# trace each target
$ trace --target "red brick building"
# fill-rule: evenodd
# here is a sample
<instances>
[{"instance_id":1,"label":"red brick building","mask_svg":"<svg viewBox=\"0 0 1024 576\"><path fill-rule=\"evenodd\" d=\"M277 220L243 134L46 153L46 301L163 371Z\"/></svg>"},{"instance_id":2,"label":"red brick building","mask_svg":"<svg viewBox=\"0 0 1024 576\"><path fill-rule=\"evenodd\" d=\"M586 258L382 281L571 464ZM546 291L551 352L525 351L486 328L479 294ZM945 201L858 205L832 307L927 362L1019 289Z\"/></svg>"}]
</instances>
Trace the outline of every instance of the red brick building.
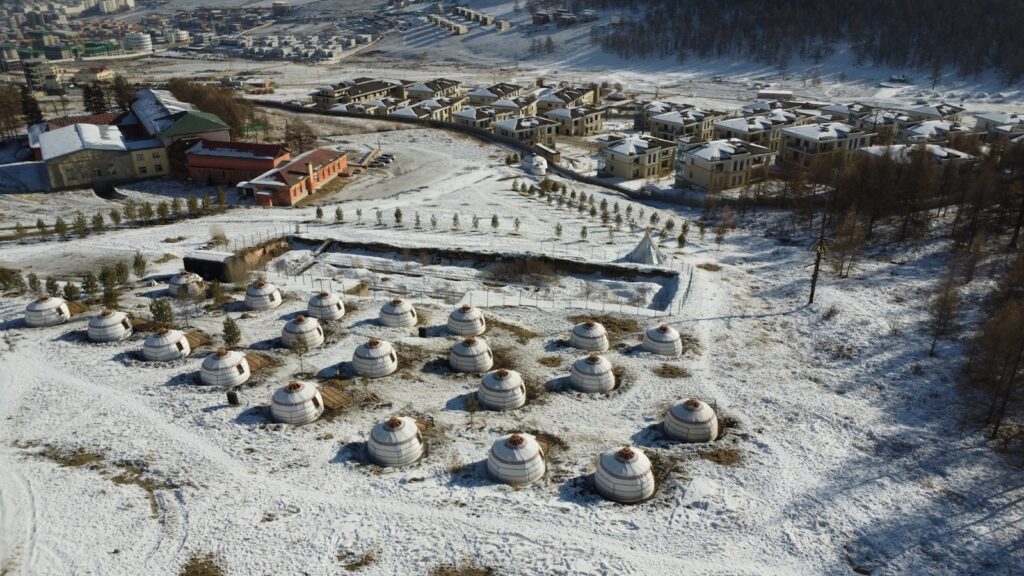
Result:
<instances>
[{"instance_id":1,"label":"red brick building","mask_svg":"<svg viewBox=\"0 0 1024 576\"><path fill-rule=\"evenodd\" d=\"M226 142L201 139L185 151L186 166L189 178L198 183L235 186L240 183L254 179L290 160L290 153L283 146L276 144L264 144L240 142Z\"/></svg>"},{"instance_id":2,"label":"red brick building","mask_svg":"<svg viewBox=\"0 0 1024 576\"><path fill-rule=\"evenodd\" d=\"M262 206L291 206L307 196L316 193L319 189L339 175L348 175L347 153L325 148L305 152L289 162L264 173L248 182L245 187L252 190L257 203Z\"/></svg>"}]
</instances>

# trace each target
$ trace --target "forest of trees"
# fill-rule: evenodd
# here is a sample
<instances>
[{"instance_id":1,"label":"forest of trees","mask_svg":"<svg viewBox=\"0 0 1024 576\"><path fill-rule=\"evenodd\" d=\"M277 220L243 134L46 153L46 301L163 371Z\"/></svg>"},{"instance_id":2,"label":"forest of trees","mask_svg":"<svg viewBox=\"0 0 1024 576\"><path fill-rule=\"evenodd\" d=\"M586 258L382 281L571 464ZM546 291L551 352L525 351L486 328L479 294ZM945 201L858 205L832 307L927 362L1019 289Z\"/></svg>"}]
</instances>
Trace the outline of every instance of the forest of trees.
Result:
<instances>
[{"instance_id":1,"label":"forest of trees","mask_svg":"<svg viewBox=\"0 0 1024 576\"><path fill-rule=\"evenodd\" d=\"M1024 3L1017 0L979 0L971 3L954 0L860 0L845 2L807 2L803 0L572 0L569 4L574 11L589 8L617 10L624 16L625 24L613 26L597 26L591 29L591 41L621 57L672 56L679 58L738 57L775 66L784 71L796 57L812 61L824 59L843 45L849 45L856 64L883 65L924 71L935 77L944 69L969 78L991 68L1008 84L1024 78L1024 51L1019 47L1020 23L1024 21ZM530 0L527 5L530 10L564 5L554 0Z\"/></svg>"},{"instance_id":2,"label":"forest of trees","mask_svg":"<svg viewBox=\"0 0 1024 576\"><path fill-rule=\"evenodd\" d=\"M214 114L223 120L229 127L233 139L242 139L245 135L245 127L257 123L257 113L254 105L230 90L214 86L196 83L184 78L173 78L168 83L167 89L178 99L193 104L202 111Z\"/></svg>"}]
</instances>

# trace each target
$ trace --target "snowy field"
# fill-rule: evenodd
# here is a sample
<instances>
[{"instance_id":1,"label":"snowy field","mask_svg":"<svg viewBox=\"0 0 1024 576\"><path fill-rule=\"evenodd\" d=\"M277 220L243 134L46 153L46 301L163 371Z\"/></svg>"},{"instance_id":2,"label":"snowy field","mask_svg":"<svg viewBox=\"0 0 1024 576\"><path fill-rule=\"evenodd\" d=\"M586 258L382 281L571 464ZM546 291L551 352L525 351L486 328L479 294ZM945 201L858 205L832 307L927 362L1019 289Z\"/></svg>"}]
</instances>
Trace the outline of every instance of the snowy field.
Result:
<instances>
[{"instance_id":1,"label":"snowy field","mask_svg":"<svg viewBox=\"0 0 1024 576\"><path fill-rule=\"evenodd\" d=\"M161 293L161 278L181 268L180 257L207 244L212 230L222 230L233 244L300 228L304 237L387 243L408 251L400 264L365 254L329 250L317 256L304 244L267 265L266 278L284 290L286 303L271 312L244 314L238 303L188 319L189 327L214 335L215 342L182 361L156 365L136 360L144 333L118 344L95 345L82 338L89 312L62 326L28 330L20 319L28 298L4 298L0 308L0 574L177 574L188 559L212 553L226 574L419 574L440 564L470 561L503 574L651 574L693 571L715 574L912 574L1020 573L1023 488L1017 471L961 424L962 399L953 385L963 343L943 341L935 358L928 358L925 303L943 266L942 246L925 243L867 257L851 280L824 274L815 305L806 305L810 238L785 245L768 232L785 222L783 215L742 216L720 244L697 233L698 212L665 205L646 205L583 186L568 185L628 210L690 223L690 241L683 250L666 240L664 273L683 280L652 286L642 278L607 279L563 274L538 284L493 276L473 262L419 263L419 249L461 248L479 252L529 252L595 262L614 262L636 245L643 232L624 229L611 237L589 216L510 191L512 181L537 182L504 163L505 150L438 132L407 130L336 137L343 148L379 143L397 156L394 166L359 177L322 203L326 219L317 223L313 208L267 210L241 206L217 215L166 226L111 231L68 242L4 243L0 265L65 279L141 251L151 263L150 277L127 290L122 303L126 310L141 309ZM301 372L308 382L345 372L355 347L372 336L399 344L399 372L351 389L377 397L301 428L273 424L266 413L272 392ZM479 379L449 373L440 361L454 341L439 328L459 299L483 307L491 326L484 337L503 361L522 372L537 394L524 408L510 413L471 412L468 400ZM302 311L313 287L351 288L360 281L410 294L425 320L427 336L376 324L385 291L346 297L349 314L331 326L327 344L298 359L276 341L285 320ZM625 373L624 386L604 397L568 392L564 379L577 352L563 345L575 318L605 315L617 345L606 356ZM227 406L224 391L193 383L201 360L215 348L225 313L239 322L244 347L278 359L243 388L241 407ZM635 444L652 456L661 479L655 498L633 507L605 502L589 485L599 451ZM518 429L539 432L555 440L542 481L516 489L490 482L482 462L496 437ZM431 422L428 456L410 468L385 470L364 463L360 449L374 423L399 412ZM657 429L669 404L690 394L714 402L728 428L713 445L684 445L664 440ZM50 196L2 198L2 209L25 221L118 205L81 192ZM635 349L641 331L665 321L693 339L695 346L679 359L661 359ZM122 191L128 197L153 200L185 192L170 183L152 182ZM280 272L299 262L313 263L302 277ZM979 295L989 282L983 270L973 289ZM456 295L448 302L428 297L437 291ZM344 209L345 224L332 223L337 207ZM395 208L403 210L403 226L394 224Z\"/></svg>"}]
</instances>

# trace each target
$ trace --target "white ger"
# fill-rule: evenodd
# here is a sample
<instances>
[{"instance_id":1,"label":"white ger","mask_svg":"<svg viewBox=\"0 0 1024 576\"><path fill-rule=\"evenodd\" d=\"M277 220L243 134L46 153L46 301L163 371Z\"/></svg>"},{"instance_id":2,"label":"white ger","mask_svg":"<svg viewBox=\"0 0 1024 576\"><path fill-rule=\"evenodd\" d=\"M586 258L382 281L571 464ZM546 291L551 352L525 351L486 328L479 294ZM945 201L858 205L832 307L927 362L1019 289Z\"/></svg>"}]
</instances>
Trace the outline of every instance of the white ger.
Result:
<instances>
[{"instance_id":1,"label":"white ger","mask_svg":"<svg viewBox=\"0 0 1024 576\"><path fill-rule=\"evenodd\" d=\"M383 305L379 314L379 321L381 325L388 327L411 327L416 325L418 319L416 311L410 302L397 298Z\"/></svg>"},{"instance_id":2,"label":"white ger","mask_svg":"<svg viewBox=\"0 0 1024 576\"><path fill-rule=\"evenodd\" d=\"M183 270L182 270L169 278L167 292L170 297L179 298L185 297L194 298L203 292L205 287L203 280L199 275Z\"/></svg>"},{"instance_id":3,"label":"white ger","mask_svg":"<svg viewBox=\"0 0 1024 576\"><path fill-rule=\"evenodd\" d=\"M276 286L264 280L260 279L254 282L247 288L245 298L245 304L248 309L252 311L263 311L275 308L282 303L282 298L280 292Z\"/></svg>"},{"instance_id":4,"label":"white ger","mask_svg":"<svg viewBox=\"0 0 1024 576\"><path fill-rule=\"evenodd\" d=\"M244 354L238 351L231 351L221 346L215 353L208 356L202 362L200 372L200 380L204 385L230 387L245 383L251 376L250 366Z\"/></svg>"},{"instance_id":5,"label":"white ger","mask_svg":"<svg viewBox=\"0 0 1024 576\"><path fill-rule=\"evenodd\" d=\"M680 333L672 327L663 324L657 327L647 330L644 336L642 345L645 350L654 354L666 356L679 356L682 352L682 342Z\"/></svg>"},{"instance_id":6,"label":"white ger","mask_svg":"<svg viewBox=\"0 0 1024 576\"><path fill-rule=\"evenodd\" d=\"M505 369L499 369L487 373L481 380L477 394L478 403L485 408L498 411L511 410L521 407L526 403L526 391L524 381L518 372Z\"/></svg>"},{"instance_id":7,"label":"white ger","mask_svg":"<svg viewBox=\"0 0 1024 576\"><path fill-rule=\"evenodd\" d=\"M608 350L609 344L606 330L602 324L592 321L587 321L578 324L573 328L570 337L570 345L581 350L593 352L602 352Z\"/></svg>"},{"instance_id":8,"label":"white ger","mask_svg":"<svg viewBox=\"0 0 1024 576\"><path fill-rule=\"evenodd\" d=\"M340 297L336 294L324 291L321 291L311 297L308 302L307 315L321 321L331 321L341 319L345 314L345 307Z\"/></svg>"},{"instance_id":9,"label":"white ger","mask_svg":"<svg viewBox=\"0 0 1024 576\"><path fill-rule=\"evenodd\" d=\"M696 398L691 397L674 403L667 412L663 425L665 433L671 438L682 442L695 443L711 442L718 437L718 420L715 411L707 404Z\"/></svg>"},{"instance_id":10,"label":"white ger","mask_svg":"<svg viewBox=\"0 0 1024 576\"><path fill-rule=\"evenodd\" d=\"M301 344L308 350L318 347L323 344L325 337L323 330L317 319L307 317L303 315L298 315L286 323L282 330L281 338L284 344L290 348L294 348Z\"/></svg>"},{"instance_id":11,"label":"white ger","mask_svg":"<svg viewBox=\"0 0 1024 576\"><path fill-rule=\"evenodd\" d=\"M322 397L317 386L297 381L293 381L280 388L273 394L271 402L271 412L275 421L295 425L301 425L311 423L321 416L324 410Z\"/></svg>"},{"instance_id":12,"label":"white ger","mask_svg":"<svg viewBox=\"0 0 1024 576\"><path fill-rule=\"evenodd\" d=\"M547 161L544 157L537 155L526 157L522 162L523 170L532 175L539 176L546 175L548 167Z\"/></svg>"},{"instance_id":13,"label":"white ger","mask_svg":"<svg viewBox=\"0 0 1024 576\"><path fill-rule=\"evenodd\" d=\"M41 327L58 325L67 321L71 316L69 308L63 299L46 295L42 295L37 298L26 306L24 319L26 324L30 327Z\"/></svg>"},{"instance_id":14,"label":"white ger","mask_svg":"<svg viewBox=\"0 0 1024 576\"><path fill-rule=\"evenodd\" d=\"M636 503L647 499L654 493L655 481L652 466L648 458L640 449L626 446L620 449L612 449L600 455L595 476L595 488L606 499L622 503Z\"/></svg>"},{"instance_id":15,"label":"white ger","mask_svg":"<svg viewBox=\"0 0 1024 576\"><path fill-rule=\"evenodd\" d=\"M142 352L144 359L148 361L165 362L186 358L191 352L190 345L184 333L180 331L167 328L160 328L145 338Z\"/></svg>"},{"instance_id":16,"label":"white ger","mask_svg":"<svg viewBox=\"0 0 1024 576\"><path fill-rule=\"evenodd\" d=\"M481 338L469 337L451 346L449 357L449 363L452 369L458 372L469 373L481 373L491 369L493 362L492 353L487 343Z\"/></svg>"},{"instance_id":17,"label":"white ger","mask_svg":"<svg viewBox=\"0 0 1024 576\"><path fill-rule=\"evenodd\" d=\"M514 433L499 438L492 446L487 459L487 466L489 474L495 481L515 485L521 485L528 484L540 479L545 474L545 465L543 449L532 435L524 433Z\"/></svg>"},{"instance_id":18,"label":"white ger","mask_svg":"<svg viewBox=\"0 0 1024 576\"><path fill-rule=\"evenodd\" d=\"M129 337L132 333L132 322L124 312L105 309L100 313L89 320L87 331L88 338L94 342L115 342L123 340Z\"/></svg>"},{"instance_id":19,"label":"white ger","mask_svg":"<svg viewBox=\"0 0 1024 576\"><path fill-rule=\"evenodd\" d=\"M570 373L570 384L577 391L588 393L609 393L615 388L616 380L612 365L605 357L592 352L587 356L578 358L572 365Z\"/></svg>"},{"instance_id":20,"label":"white ger","mask_svg":"<svg viewBox=\"0 0 1024 576\"><path fill-rule=\"evenodd\" d=\"M376 378L389 375L396 371L398 367L397 355L393 347L389 342L372 338L355 349L352 361L355 371L361 376L369 378Z\"/></svg>"},{"instance_id":21,"label":"white ger","mask_svg":"<svg viewBox=\"0 0 1024 576\"><path fill-rule=\"evenodd\" d=\"M423 454L423 439L415 420L409 417L394 416L376 425L371 431L367 447L369 458L378 465L388 467L398 467L410 465L420 459Z\"/></svg>"},{"instance_id":22,"label":"white ger","mask_svg":"<svg viewBox=\"0 0 1024 576\"><path fill-rule=\"evenodd\" d=\"M483 313L480 309L469 304L465 304L451 311L447 323L447 328L450 333L457 336L477 336L483 334L486 329L486 322Z\"/></svg>"}]
</instances>

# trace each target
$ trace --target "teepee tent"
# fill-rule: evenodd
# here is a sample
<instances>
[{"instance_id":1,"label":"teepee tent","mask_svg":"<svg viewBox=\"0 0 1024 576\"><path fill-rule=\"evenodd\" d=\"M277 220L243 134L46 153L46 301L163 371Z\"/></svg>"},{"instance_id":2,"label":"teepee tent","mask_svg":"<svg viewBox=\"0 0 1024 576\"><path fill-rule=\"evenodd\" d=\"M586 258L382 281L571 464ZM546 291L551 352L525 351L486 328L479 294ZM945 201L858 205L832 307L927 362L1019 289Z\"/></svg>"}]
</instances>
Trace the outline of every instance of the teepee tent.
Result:
<instances>
[{"instance_id":1,"label":"teepee tent","mask_svg":"<svg viewBox=\"0 0 1024 576\"><path fill-rule=\"evenodd\" d=\"M41 327L58 325L67 321L71 316L69 308L63 299L46 295L42 295L26 306L25 315L25 323L30 327Z\"/></svg>"},{"instance_id":2,"label":"teepee tent","mask_svg":"<svg viewBox=\"0 0 1024 576\"><path fill-rule=\"evenodd\" d=\"M114 342L122 340L129 337L132 333L132 325L131 321L124 312L105 309L100 313L89 320L87 331L88 337L92 342Z\"/></svg>"},{"instance_id":3,"label":"teepee tent","mask_svg":"<svg viewBox=\"0 0 1024 576\"><path fill-rule=\"evenodd\" d=\"M316 420L324 411L322 396L315 385L294 381L277 390L272 397L271 410L273 418L279 422L296 425L307 424Z\"/></svg>"},{"instance_id":4,"label":"teepee tent","mask_svg":"<svg viewBox=\"0 0 1024 576\"><path fill-rule=\"evenodd\" d=\"M668 257L661 251L651 237L648 229L639 243L632 251L622 258L622 261L642 264L659 265L668 261Z\"/></svg>"},{"instance_id":5,"label":"teepee tent","mask_svg":"<svg viewBox=\"0 0 1024 576\"><path fill-rule=\"evenodd\" d=\"M191 352L191 347L184 333L180 331L166 328L160 328L145 339L142 353L145 360L159 362L167 362L187 357Z\"/></svg>"},{"instance_id":6,"label":"teepee tent","mask_svg":"<svg viewBox=\"0 0 1024 576\"><path fill-rule=\"evenodd\" d=\"M615 377L611 363L605 358L595 353L579 358L573 363L570 373L570 385L578 391L588 393L607 393L613 390L615 386Z\"/></svg>"},{"instance_id":7,"label":"teepee tent","mask_svg":"<svg viewBox=\"0 0 1024 576\"><path fill-rule=\"evenodd\" d=\"M169 278L167 291L169 296L177 298L182 297L194 298L204 291L205 286L202 278L196 274L184 270L182 270Z\"/></svg>"},{"instance_id":8,"label":"teepee tent","mask_svg":"<svg viewBox=\"0 0 1024 576\"><path fill-rule=\"evenodd\" d=\"M417 315L415 310L411 303L399 298L397 298L383 305L379 314L379 321L383 326L390 327L411 327L417 324Z\"/></svg>"},{"instance_id":9,"label":"teepee tent","mask_svg":"<svg viewBox=\"0 0 1024 576\"><path fill-rule=\"evenodd\" d=\"M684 442L693 443L711 442L718 437L718 422L716 413L709 405L696 398L691 398L674 403L668 410L663 424L665 433L672 439Z\"/></svg>"},{"instance_id":10,"label":"teepee tent","mask_svg":"<svg viewBox=\"0 0 1024 576\"><path fill-rule=\"evenodd\" d=\"M321 321L331 321L341 319L345 314L345 307L340 297L336 294L324 291L312 296L308 302L307 312L310 317L315 318Z\"/></svg>"},{"instance_id":11,"label":"teepee tent","mask_svg":"<svg viewBox=\"0 0 1024 576\"><path fill-rule=\"evenodd\" d=\"M679 356L682 352L682 340L679 332L670 326L664 324L655 328L651 328L645 333L643 341L643 348L651 353L666 356Z\"/></svg>"},{"instance_id":12,"label":"teepee tent","mask_svg":"<svg viewBox=\"0 0 1024 576\"><path fill-rule=\"evenodd\" d=\"M453 310L450 314L447 323L447 329L451 334L459 336L477 336L484 333L486 329L486 322L483 314L481 310L468 304L465 304Z\"/></svg>"},{"instance_id":13,"label":"teepee tent","mask_svg":"<svg viewBox=\"0 0 1024 576\"><path fill-rule=\"evenodd\" d=\"M410 465L419 459L423 454L423 439L415 420L409 417L393 416L385 421L378 423L371 431L369 440L367 444L368 454L371 460L378 465L388 467L398 467Z\"/></svg>"},{"instance_id":14,"label":"teepee tent","mask_svg":"<svg viewBox=\"0 0 1024 576\"><path fill-rule=\"evenodd\" d=\"M307 350L315 348L323 344L325 337L323 330L317 319L307 317L303 315L299 315L286 323L282 330L282 340L285 345L290 348L294 348L301 343L304 344Z\"/></svg>"},{"instance_id":15,"label":"teepee tent","mask_svg":"<svg viewBox=\"0 0 1024 576\"><path fill-rule=\"evenodd\" d=\"M254 311L263 311L275 308L282 303L282 298L279 290L272 284L261 279L254 282L247 288L245 298L245 304L248 309Z\"/></svg>"},{"instance_id":16,"label":"teepee tent","mask_svg":"<svg viewBox=\"0 0 1024 576\"><path fill-rule=\"evenodd\" d=\"M206 357L201 364L200 377L201 382L207 385L228 387L235 386L245 383L251 375L249 363L243 353L236 351L231 351L222 347L213 354Z\"/></svg>"},{"instance_id":17,"label":"teepee tent","mask_svg":"<svg viewBox=\"0 0 1024 576\"><path fill-rule=\"evenodd\" d=\"M576 348L587 351L596 352L602 352L608 350L609 344L606 330L602 324L592 321L585 321L574 326L570 336L570 345Z\"/></svg>"},{"instance_id":18,"label":"teepee tent","mask_svg":"<svg viewBox=\"0 0 1024 576\"><path fill-rule=\"evenodd\" d=\"M628 446L620 449L613 449L600 455L595 476L595 485L599 493L608 500L624 503L637 503L650 497L654 493L655 481L651 464L648 458L640 449Z\"/></svg>"},{"instance_id":19,"label":"teepee tent","mask_svg":"<svg viewBox=\"0 0 1024 576\"><path fill-rule=\"evenodd\" d=\"M524 433L514 433L500 437L492 446L487 459L487 466L489 474L495 481L515 485L522 485L534 482L542 477L545 471L545 466L543 449L532 435Z\"/></svg>"},{"instance_id":20,"label":"teepee tent","mask_svg":"<svg viewBox=\"0 0 1024 576\"><path fill-rule=\"evenodd\" d=\"M526 389L521 375L516 371L504 369L499 369L487 373L481 380L477 394L477 399L480 405L487 409L499 411L516 409L526 404Z\"/></svg>"},{"instance_id":21,"label":"teepee tent","mask_svg":"<svg viewBox=\"0 0 1024 576\"><path fill-rule=\"evenodd\" d=\"M493 364L492 352L484 339L470 336L452 346L449 357L449 363L453 370L465 373L479 373L489 370Z\"/></svg>"},{"instance_id":22,"label":"teepee tent","mask_svg":"<svg viewBox=\"0 0 1024 576\"><path fill-rule=\"evenodd\" d=\"M367 342L358 346L354 352L352 361L355 371L361 376L369 378L376 378L386 376L394 372L398 367L397 356L395 350L389 342L372 338Z\"/></svg>"}]
</instances>

